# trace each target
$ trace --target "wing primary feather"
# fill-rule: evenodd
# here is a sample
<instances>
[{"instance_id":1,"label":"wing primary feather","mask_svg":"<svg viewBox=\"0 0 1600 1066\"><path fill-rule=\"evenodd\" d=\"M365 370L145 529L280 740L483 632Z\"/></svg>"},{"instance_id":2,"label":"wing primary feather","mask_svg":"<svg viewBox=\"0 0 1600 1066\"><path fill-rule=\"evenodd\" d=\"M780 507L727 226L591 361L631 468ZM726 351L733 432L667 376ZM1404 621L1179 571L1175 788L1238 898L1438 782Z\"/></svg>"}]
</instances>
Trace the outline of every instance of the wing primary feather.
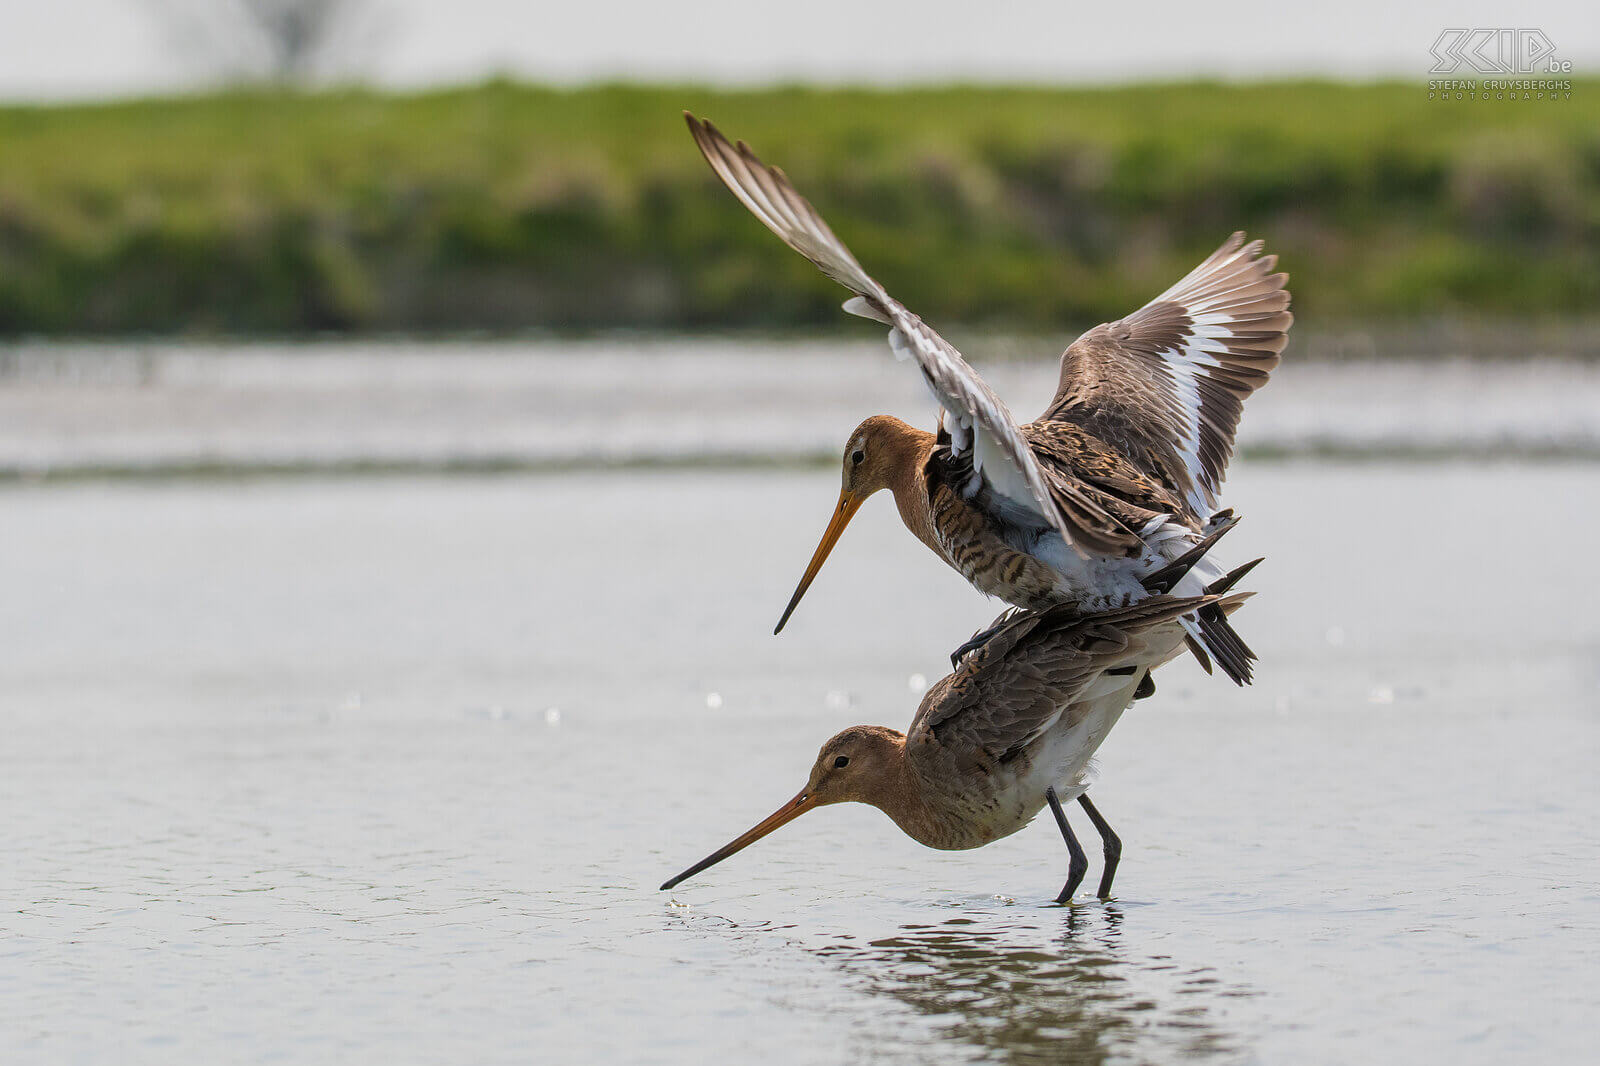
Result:
<instances>
[{"instance_id":1,"label":"wing primary feather","mask_svg":"<svg viewBox=\"0 0 1600 1066\"><path fill-rule=\"evenodd\" d=\"M1100 438L1129 442L1128 456L1148 475L1181 491L1193 521L1214 507L1231 456L1243 403L1277 366L1293 321L1286 273L1276 271L1278 256L1264 254L1264 243L1235 233L1182 279L1132 315L1087 331L1064 352L1057 394L1041 419L1075 422Z\"/></svg>"},{"instance_id":2,"label":"wing primary feather","mask_svg":"<svg viewBox=\"0 0 1600 1066\"><path fill-rule=\"evenodd\" d=\"M1122 554L1137 548L1138 538L1097 502L1073 486L1051 483L1004 403L950 344L886 292L863 268L781 170L765 165L743 141L733 144L711 123L684 112L692 137L713 171L759 221L828 276L856 293L844 310L891 325L891 348L915 358L942 408L949 411L957 429L970 427L974 445L994 454L975 457L974 468L992 486L1014 485L1024 498L1015 501L1033 510L1078 553Z\"/></svg>"}]
</instances>

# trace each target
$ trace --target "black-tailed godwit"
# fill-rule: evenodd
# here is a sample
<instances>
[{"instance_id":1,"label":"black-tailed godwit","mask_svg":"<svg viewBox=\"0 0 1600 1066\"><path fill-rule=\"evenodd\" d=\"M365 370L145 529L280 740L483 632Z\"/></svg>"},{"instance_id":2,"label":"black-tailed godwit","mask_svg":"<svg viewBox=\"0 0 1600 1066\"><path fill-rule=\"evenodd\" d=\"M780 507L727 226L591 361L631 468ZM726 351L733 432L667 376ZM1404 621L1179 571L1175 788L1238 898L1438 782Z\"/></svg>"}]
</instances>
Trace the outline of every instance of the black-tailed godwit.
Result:
<instances>
[{"instance_id":1,"label":"black-tailed godwit","mask_svg":"<svg viewBox=\"0 0 1600 1066\"><path fill-rule=\"evenodd\" d=\"M1277 260L1237 233L1183 279L1127 318L1092 328L1064 351L1057 393L1039 419L1020 425L959 352L871 278L781 171L763 164L743 143L731 144L713 125L685 114L696 142L717 175L765 225L829 276L855 293L844 309L890 326L889 343L897 355L914 361L942 410L937 434L884 415L868 418L852 433L844 449L841 493L831 520L775 631L782 629L855 512L874 492L890 489L906 528L981 591L1030 611L1069 602L1085 612L1126 605L1148 596L1143 581L1232 520L1217 504L1243 403L1277 365L1292 321L1285 274L1272 272ZM1191 648L1208 671L1213 658L1235 682L1247 683L1255 657L1214 603L1183 620ZM1195 596L1224 569L1207 558L1172 592Z\"/></svg>"}]
</instances>

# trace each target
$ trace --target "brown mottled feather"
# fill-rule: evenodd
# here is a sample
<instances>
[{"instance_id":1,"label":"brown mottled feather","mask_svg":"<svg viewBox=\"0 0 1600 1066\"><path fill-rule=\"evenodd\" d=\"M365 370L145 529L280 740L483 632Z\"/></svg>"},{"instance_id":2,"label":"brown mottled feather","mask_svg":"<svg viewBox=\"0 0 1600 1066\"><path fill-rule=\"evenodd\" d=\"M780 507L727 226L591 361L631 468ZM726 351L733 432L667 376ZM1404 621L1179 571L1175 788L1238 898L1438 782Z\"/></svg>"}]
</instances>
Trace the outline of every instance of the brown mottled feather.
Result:
<instances>
[{"instance_id":1,"label":"brown mottled feather","mask_svg":"<svg viewBox=\"0 0 1600 1066\"><path fill-rule=\"evenodd\" d=\"M1023 606L1043 609L1059 602L1056 572L1046 564L1010 546L994 528L990 519L963 499L949 484L939 480L928 484L931 523L938 553L970 583L981 589L1005 588L1008 599Z\"/></svg>"},{"instance_id":2,"label":"brown mottled feather","mask_svg":"<svg viewBox=\"0 0 1600 1066\"><path fill-rule=\"evenodd\" d=\"M1121 608L1085 616L1069 604L1019 616L927 693L908 733L908 749L914 756L919 745L947 756L976 753L1002 764L1017 755L1062 708L1068 707L1089 682L1124 657L1133 636L1215 602L1217 597L1158 597Z\"/></svg>"},{"instance_id":3,"label":"brown mottled feather","mask_svg":"<svg viewBox=\"0 0 1600 1066\"><path fill-rule=\"evenodd\" d=\"M1160 513L1184 517L1186 511L1179 491L1145 472L1083 426L1069 422L1040 420L1022 427L1025 438L1053 484L1069 482L1107 514L1115 518L1121 529L1137 531ZM1139 543L1135 537L1131 548L1136 551ZM1070 507L1070 501L1062 500L1061 506ZM1120 554L1109 550L1101 554Z\"/></svg>"}]
</instances>

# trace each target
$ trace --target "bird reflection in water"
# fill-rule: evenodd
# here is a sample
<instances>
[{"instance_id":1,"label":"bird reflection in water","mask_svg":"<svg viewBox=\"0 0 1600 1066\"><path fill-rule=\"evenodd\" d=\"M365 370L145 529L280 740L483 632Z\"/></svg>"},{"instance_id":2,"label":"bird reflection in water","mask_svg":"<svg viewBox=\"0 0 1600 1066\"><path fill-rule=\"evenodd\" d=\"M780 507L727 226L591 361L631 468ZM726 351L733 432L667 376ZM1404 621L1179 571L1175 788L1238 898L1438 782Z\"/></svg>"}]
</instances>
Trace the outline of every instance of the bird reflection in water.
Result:
<instances>
[{"instance_id":1,"label":"bird reflection in water","mask_svg":"<svg viewBox=\"0 0 1600 1066\"><path fill-rule=\"evenodd\" d=\"M1220 1027L1216 999L1250 993L1225 986L1208 968L1188 969L1165 957L1132 958L1121 943L1122 910L1113 903L1089 910L1076 908L1040 921L1020 911L963 916L938 925L906 925L894 936L862 944L836 941L816 953L842 969L855 989L897 1000L933 1022L944 1035L982 1049L985 1061L1091 1064L1154 1057L1192 1059L1236 1056L1241 1048ZM896 1044L906 1035L889 1027L874 1034Z\"/></svg>"}]
</instances>

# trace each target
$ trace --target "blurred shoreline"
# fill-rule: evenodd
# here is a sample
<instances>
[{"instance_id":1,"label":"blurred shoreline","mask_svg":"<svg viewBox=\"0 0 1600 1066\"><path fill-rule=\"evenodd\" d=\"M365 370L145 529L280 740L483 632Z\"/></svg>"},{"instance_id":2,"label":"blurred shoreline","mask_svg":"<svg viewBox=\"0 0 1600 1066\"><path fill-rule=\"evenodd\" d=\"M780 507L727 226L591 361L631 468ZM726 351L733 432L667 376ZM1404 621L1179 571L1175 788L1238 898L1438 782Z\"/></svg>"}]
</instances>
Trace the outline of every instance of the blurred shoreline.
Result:
<instances>
[{"instance_id":1,"label":"blurred shoreline","mask_svg":"<svg viewBox=\"0 0 1600 1066\"><path fill-rule=\"evenodd\" d=\"M888 412L931 427L935 411L918 378L875 340L640 337L553 340L280 344L24 344L0 352L0 480L345 474L549 472L590 470L832 465L850 428L869 413ZM1250 402L1239 445L1244 458L1600 460L1600 359L1508 358L1297 358L1293 348L1269 388ZM1053 393L1058 366L1050 342L994 338L969 342L972 359L1021 419L1031 417Z\"/></svg>"}]
</instances>

